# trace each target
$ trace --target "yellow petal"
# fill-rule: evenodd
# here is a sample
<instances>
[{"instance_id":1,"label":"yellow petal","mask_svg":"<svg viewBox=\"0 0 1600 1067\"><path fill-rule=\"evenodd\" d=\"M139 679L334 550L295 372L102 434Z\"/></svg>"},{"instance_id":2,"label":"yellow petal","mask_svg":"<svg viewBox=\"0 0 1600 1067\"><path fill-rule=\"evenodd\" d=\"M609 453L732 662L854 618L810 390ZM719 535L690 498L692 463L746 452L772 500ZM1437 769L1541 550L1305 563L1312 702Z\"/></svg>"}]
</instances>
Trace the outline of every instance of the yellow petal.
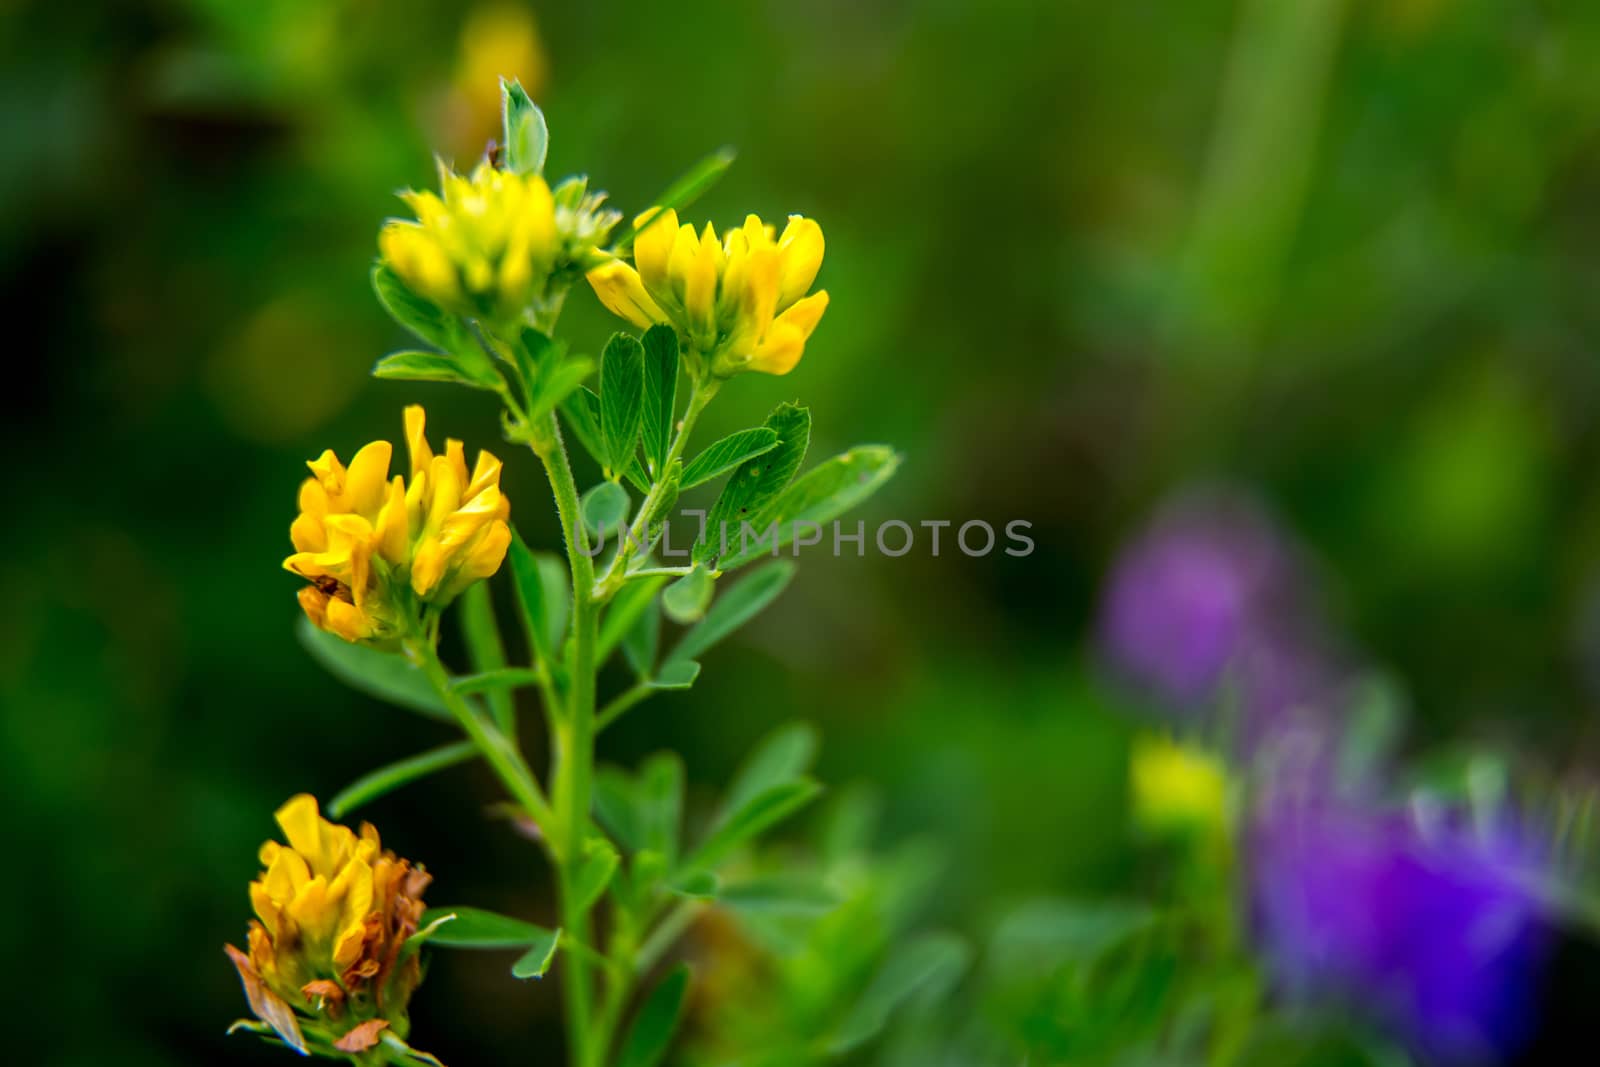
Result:
<instances>
[{"instance_id":1,"label":"yellow petal","mask_svg":"<svg viewBox=\"0 0 1600 1067\"><path fill-rule=\"evenodd\" d=\"M325 824L320 815L317 801L312 795L302 793L293 797L277 810L275 817L291 848L313 862L323 854L323 828Z\"/></svg>"},{"instance_id":2,"label":"yellow petal","mask_svg":"<svg viewBox=\"0 0 1600 1067\"><path fill-rule=\"evenodd\" d=\"M655 323L666 321L666 317L646 290L639 274L622 261L610 261L588 272L587 278L597 297L608 310L644 330Z\"/></svg>"},{"instance_id":3,"label":"yellow petal","mask_svg":"<svg viewBox=\"0 0 1600 1067\"><path fill-rule=\"evenodd\" d=\"M824 255L824 239L820 226L813 220L796 215L791 217L778 243L782 256L782 266L778 307L788 307L805 295L816 278Z\"/></svg>"},{"instance_id":4,"label":"yellow petal","mask_svg":"<svg viewBox=\"0 0 1600 1067\"><path fill-rule=\"evenodd\" d=\"M671 209L659 211L653 210L640 214L639 219L649 218L635 238L633 249L634 262L640 276L652 287L665 288L668 263L679 226L679 221L675 211Z\"/></svg>"},{"instance_id":5,"label":"yellow petal","mask_svg":"<svg viewBox=\"0 0 1600 1067\"><path fill-rule=\"evenodd\" d=\"M490 486L498 486L502 468L501 462L492 453L480 450L471 480L464 494L464 498L471 499Z\"/></svg>"},{"instance_id":6,"label":"yellow petal","mask_svg":"<svg viewBox=\"0 0 1600 1067\"><path fill-rule=\"evenodd\" d=\"M410 473L413 478L427 469L432 459L432 453L425 436L425 411L422 405L408 405L404 410L404 424L410 459Z\"/></svg>"},{"instance_id":7,"label":"yellow petal","mask_svg":"<svg viewBox=\"0 0 1600 1067\"><path fill-rule=\"evenodd\" d=\"M344 493L340 502L345 510L373 519L383 499L393 447L386 441L374 441L363 447L352 460L346 477Z\"/></svg>"},{"instance_id":8,"label":"yellow petal","mask_svg":"<svg viewBox=\"0 0 1600 1067\"><path fill-rule=\"evenodd\" d=\"M405 563L409 548L409 527L403 477L395 475L389 487L388 498L379 513L375 530L379 553L389 564L400 565Z\"/></svg>"},{"instance_id":9,"label":"yellow petal","mask_svg":"<svg viewBox=\"0 0 1600 1067\"><path fill-rule=\"evenodd\" d=\"M331 449L323 452L316 460L308 461L307 465L316 479L321 485L328 497L332 498L337 497L343 492L345 480L345 469Z\"/></svg>"}]
</instances>

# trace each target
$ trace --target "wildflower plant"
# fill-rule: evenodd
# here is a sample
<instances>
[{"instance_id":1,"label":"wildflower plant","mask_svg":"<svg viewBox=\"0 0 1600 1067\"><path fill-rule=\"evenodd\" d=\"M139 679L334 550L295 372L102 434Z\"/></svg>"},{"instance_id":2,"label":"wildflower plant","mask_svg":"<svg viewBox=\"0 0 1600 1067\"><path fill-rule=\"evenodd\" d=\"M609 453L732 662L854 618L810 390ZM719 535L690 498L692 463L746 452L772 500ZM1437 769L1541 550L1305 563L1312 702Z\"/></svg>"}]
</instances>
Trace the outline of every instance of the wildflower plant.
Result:
<instances>
[{"instance_id":1,"label":"wildflower plant","mask_svg":"<svg viewBox=\"0 0 1600 1067\"><path fill-rule=\"evenodd\" d=\"M356 831L324 820L314 798L298 795L277 813L286 842L263 845L246 950L230 948L255 1018L236 1025L301 1052L366 1064L439 1062L411 1045L406 1009L433 948L514 948L513 976L531 979L559 969L573 1067L657 1063L670 1043L691 975L665 965L697 914L740 895L730 873L760 835L813 800L821 787L806 773L813 746L806 731L779 732L751 757L702 836L682 834L684 763L672 753L652 757L636 773L595 766L600 733L653 694L698 685L703 655L780 595L795 569L789 560L770 561L735 583L729 574L794 540L796 524L830 522L890 478L899 458L886 446L859 447L801 472L811 429L808 409L783 403L763 423L691 451L695 423L726 382L745 370L783 375L796 367L828 304L814 284L825 252L820 225L796 216L779 231L752 215L721 238L678 217L732 160L712 155L627 225L585 178L545 180L545 118L516 83L503 83L504 141L466 175L440 164L440 190L401 194L412 216L383 225L373 283L380 302L421 344L377 361L377 378L457 384L496 395L506 442L527 449L548 476L563 538L560 555L535 551L515 530L512 505L500 487L502 459L483 451L470 466L459 439L432 450L420 405L404 409L404 466L387 440L364 445L345 464L330 450L308 464L284 568L301 578L302 636L313 655L346 683L459 728L461 739L367 774L329 802L335 818L428 774L480 759L497 775L512 811L549 859L559 914L539 923L464 906L422 907L433 873L384 849L371 825ZM574 352L555 327L573 290L591 292L637 331L614 334L597 359ZM680 495L722 481L703 526L675 564L661 539ZM514 665L484 582L503 572L514 589L529 652L526 664ZM523 753L517 693L536 691L550 735L551 770L540 776ZM470 661L459 671L442 662L438 640L447 612L458 626ZM600 701L596 675L613 657L625 659L634 683ZM822 892L801 869L763 891L769 905L776 884L813 909ZM604 480L580 493L568 442L594 458ZM668 649L663 618L686 629ZM752 549L748 529L771 534Z\"/></svg>"}]
</instances>

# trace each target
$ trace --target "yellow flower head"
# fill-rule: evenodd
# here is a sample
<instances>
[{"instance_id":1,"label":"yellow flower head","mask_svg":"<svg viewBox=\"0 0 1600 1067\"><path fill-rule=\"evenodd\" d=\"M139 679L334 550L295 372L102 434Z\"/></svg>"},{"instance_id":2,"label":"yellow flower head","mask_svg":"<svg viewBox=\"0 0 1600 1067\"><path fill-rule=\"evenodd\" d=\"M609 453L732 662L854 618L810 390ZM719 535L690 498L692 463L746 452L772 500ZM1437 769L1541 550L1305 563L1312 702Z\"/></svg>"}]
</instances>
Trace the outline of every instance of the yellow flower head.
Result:
<instances>
[{"instance_id":1,"label":"yellow flower head","mask_svg":"<svg viewBox=\"0 0 1600 1067\"><path fill-rule=\"evenodd\" d=\"M816 221L793 215L780 235L753 214L719 241L710 223L698 235L692 225L680 225L674 210L653 210L639 217L644 223L633 244L634 265L611 259L587 274L591 285L605 307L643 329L657 322L674 325L690 351L712 358L712 372L723 377L744 369L784 375L795 366L829 302L826 290L808 294L823 259L824 238Z\"/></svg>"},{"instance_id":2,"label":"yellow flower head","mask_svg":"<svg viewBox=\"0 0 1600 1067\"><path fill-rule=\"evenodd\" d=\"M548 277L556 267L561 245L557 230L555 201L545 180L536 174L521 175L482 163L466 178L441 165L441 193L409 191L400 195L416 214L417 221L390 220L379 233L380 256L415 293L456 314L502 321L516 318L544 293Z\"/></svg>"},{"instance_id":3,"label":"yellow flower head","mask_svg":"<svg viewBox=\"0 0 1600 1067\"><path fill-rule=\"evenodd\" d=\"M1196 748L1185 746L1166 736L1145 735L1136 739L1131 757L1130 776L1134 817L1140 826L1159 832L1177 830L1226 831L1228 783L1225 770L1213 756Z\"/></svg>"},{"instance_id":4,"label":"yellow flower head","mask_svg":"<svg viewBox=\"0 0 1600 1067\"><path fill-rule=\"evenodd\" d=\"M248 953L227 945L254 1011L292 1045L301 1039L297 1016L326 1020L347 1029L336 1048L357 1052L377 1042L380 1031L390 1028L403 1038L407 1029L406 1006L422 975L417 953L404 944L417 930L423 911L421 895L431 880L426 871L382 848L376 829L365 823L359 833L321 818L315 798L299 794L275 813L288 844L268 840L258 854L264 869L249 889L255 916L248 928Z\"/></svg>"},{"instance_id":5,"label":"yellow flower head","mask_svg":"<svg viewBox=\"0 0 1600 1067\"><path fill-rule=\"evenodd\" d=\"M301 485L298 514L289 531L295 550L283 566L312 583L299 592L300 603L313 623L350 641L383 641L401 636L413 625L418 604L445 605L471 583L496 573L510 544L509 501L499 490L500 460L483 451L469 476L462 441L447 440L444 455L433 455L424 435L425 413L419 405L405 408L405 427L410 456L410 484L402 475L389 476L392 446L384 440L367 444L345 468L330 449L308 465L313 475Z\"/></svg>"}]
</instances>

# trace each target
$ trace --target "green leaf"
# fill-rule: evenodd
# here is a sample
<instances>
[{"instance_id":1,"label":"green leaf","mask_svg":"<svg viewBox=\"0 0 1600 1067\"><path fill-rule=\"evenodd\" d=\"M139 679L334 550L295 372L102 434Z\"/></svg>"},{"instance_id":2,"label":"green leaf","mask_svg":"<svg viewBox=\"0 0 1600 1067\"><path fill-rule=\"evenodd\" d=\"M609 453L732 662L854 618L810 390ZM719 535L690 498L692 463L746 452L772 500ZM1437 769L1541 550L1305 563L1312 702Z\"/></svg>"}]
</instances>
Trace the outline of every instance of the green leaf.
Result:
<instances>
[{"instance_id":1,"label":"green leaf","mask_svg":"<svg viewBox=\"0 0 1600 1067\"><path fill-rule=\"evenodd\" d=\"M789 543L801 525L814 524L820 527L860 504L885 484L898 468L901 457L887 446L870 445L856 447L821 464L800 478L764 509L752 526L764 531L776 523L778 530L776 545L770 540L758 545L752 542L748 551L730 535L730 552L718 563L722 570L731 569Z\"/></svg>"},{"instance_id":2,"label":"green leaf","mask_svg":"<svg viewBox=\"0 0 1600 1067\"><path fill-rule=\"evenodd\" d=\"M616 482L604 481L584 493L579 505L585 527L591 535L619 541L624 534L630 506L630 499L626 490Z\"/></svg>"},{"instance_id":3,"label":"green leaf","mask_svg":"<svg viewBox=\"0 0 1600 1067\"><path fill-rule=\"evenodd\" d=\"M455 918L442 926L429 938L432 944L443 947L482 949L522 948L547 944L555 932L530 922L471 907L435 907L426 910L419 925L426 926L445 916L454 914Z\"/></svg>"},{"instance_id":4,"label":"green leaf","mask_svg":"<svg viewBox=\"0 0 1600 1067\"><path fill-rule=\"evenodd\" d=\"M475 388L493 390L498 388L503 382L487 363L480 367L453 357L437 353L409 350L389 354L378 360L371 372L373 376L382 379L394 380L456 383Z\"/></svg>"},{"instance_id":5,"label":"green leaf","mask_svg":"<svg viewBox=\"0 0 1600 1067\"><path fill-rule=\"evenodd\" d=\"M681 480L681 488L688 489L711 480L744 462L771 451L779 445L778 433L767 427L759 427L736 432L711 444L685 466Z\"/></svg>"},{"instance_id":6,"label":"green leaf","mask_svg":"<svg viewBox=\"0 0 1600 1067\"><path fill-rule=\"evenodd\" d=\"M633 778L620 768L604 766L596 769L592 789L594 812L596 818L622 847L631 852L637 852L642 846L644 830L638 797L638 788Z\"/></svg>"},{"instance_id":7,"label":"green leaf","mask_svg":"<svg viewBox=\"0 0 1600 1067\"><path fill-rule=\"evenodd\" d=\"M844 901L840 895L812 880L794 876L777 875L764 877L721 887L717 895L718 903L746 914L814 916L832 911Z\"/></svg>"},{"instance_id":8,"label":"green leaf","mask_svg":"<svg viewBox=\"0 0 1600 1067\"><path fill-rule=\"evenodd\" d=\"M553 669L558 662L558 652L566 629L571 594L564 565L552 555L532 552L516 531L508 551L518 601L533 657Z\"/></svg>"},{"instance_id":9,"label":"green leaf","mask_svg":"<svg viewBox=\"0 0 1600 1067\"><path fill-rule=\"evenodd\" d=\"M441 746L390 764L362 776L332 798L328 806L332 818L342 818L354 810L403 786L437 772L469 761L477 755L476 747L468 740Z\"/></svg>"},{"instance_id":10,"label":"green leaf","mask_svg":"<svg viewBox=\"0 0 1600 1067\"><path fill-rule=\"evenodd\" d=\"M601 435L606 457L605 468L608 478L625 472L633 458L638 443L643 401L644 351L640 342L629 334L619 332L613 335L603 351L601 362L600 417Z\"/></svg>"},{"instance_id":11,"label":"green leaf","mask_svg":"<svg viewBox=\"0 0 1600 1067\"><path fill-rule=\"evenodd\" d=\"M703 158L670 185L650 205L658 209L679 211L693 203L701 195L716 183L734 160L736 155L732 147L724 147ZM630 225L617 239L614 246L619 255L631 247L642 226ZM639 215L639 221L647 224L654 219L658 211L649 211Z\"/></svg>"},{"instance_id":12,"label":"green leaf","mask_svg":"<svg viewBox=\"0 0 1600 1067\"><path fill-rule=\"evenodd\" d=\"M583 858L574 877L573 893L581 908L587 910L598 900L610 883L618 867L619 857L615 848L604 837L592 837L586 842Z\"/></svg>"},{"instance_id":13,"label":"green leaf","mask_svg":"<svg viewBox=\"0 0 1600 1067\"><path fill-rule=\"evenodd\" d=\"M553 367L564 355L564 346L558 345L547 335L531 327L523 326L509 344L512 363L523 386L522 396L527 404L532 405L537 385L544 379L546 367Z\"/></svg>"},{"instance_id":14,"label":"green leaf","mask_svg":"<svg viewBox=\"0 0 1600 1067\"><path fill-rule=\"evenodd\" d=\"M680 494L682 472L683 468L681 458L674 458L661 481L656 502L647 519L646 541L653 547L661 536ZM676 554L682 557L684 553L680 550Z\"/></svg>"},{"instance_id":15,"label":"green leaf","mask_svg":"<svg viewBox=\"0 0 1600 1067\"><path fill-rule=\"evenodd\" d=\"M600 403L598 395L587 387L581 387L570 393L560 405L560 410L565 417L573 435L594 460L604 466L605 454L600 434Z\"/></svg>"},{"instance_id":16,"label":"green leaf","mask_svg":"<svg viewBox=\"0 0 1600 1067\"><path fill-rule=\"evenodd\" d=\"M718 898L721 887L721 879L714 873L703 869L690 872L666 888L670 891L681 896L704 900L714 900Z\"/></svg>"},{"instance_id":17,"label":"green leaf","mask_svg":"<svg viewBox=\"0 0 1600 1067\"><path fill-rule=\"evenodd\" d=\"M752 798L773 787L801 779L814 760L818 746L818 738L815 728L805 722L793 722L781 726L765 737L747 757L729 787L718 822L726 821L750 802Z\"/></svg>"},{"instance_id":18,"label":"green leaf","mask_svg":"<svg viewBox=\"0 0 1600 1067\"><path fill-rule=\"evenodd\" d=\"M672 327L658 323L645 332L642 343L645 355L644 372L642 426L643 449L648 464L647 470L650 476L658 475L669 448L676 402L676 390L679 371L679 356L677 335Z\"/></svg>"},{"instance_id":19,"label":"green leaf","mask_svg":"<svg viewBox=\"0 0 1600 1067\"><path fill-rule=\"evenodd\" d=\"M668 617L681 624L691 623L703 617L713 595L715 583L708 570L703 566L697 564L689 573L676 580L663 591L661 600L662 606Z\"/></svg>"},{"instance_id":20,"label":"green leaf","mask_svg":"<svg viewBox=\"0 0 1600 1067\"><path fill-rule=\"evenodd\" d=\"M624 584L613 599L600 625L596 651L596 662L603 664L620 642L624 643L638 621L646 616L659 617L653 606L654 597L666 581L664 577L635 578ZM652 644L650 660L653 666L654 649ZM647 674L649 669L640 672L636 666L638 673Z\"/></svg>"},{"instance_id":21,"label":"green leaf","mask_svg":"<svg viewBox=\"0 0 1600 1067\"><path fill-rule=\"evenodd\" d=\"M494 610L488 583L480 581L470 585L460 598L460 619L469 659L478 679L492 677L506 667L507 660ZM493 718L503 733L514 733L514 703L509 686L496 682L482 684L471 690L463 690L461 679L451 685L457 691L484 692Z\"/></svg>"},{"instance_id":22,"label":"green leaf","mask_svg":"<svg viewBox=\"0 0 1600 1067\"><path fill-rule=\"evenodd\" d=\"M661 615L654 601L655 594L665 579L658 579L638 580L628 583L617 596L602 625L600 648L605 649L605 632L614 617L618 618L618 629L622 620L618 615L619 601L630 588L643 587L643 604L619 641L625 658L637 677L641 679L650 678L654 672L660 643ZM605 654L599 653L602 662Z\"/></svg>"},{"instance_id":23,"label":"green leaf","mask_svg":"<svg viewBox=\"0 0 1600 1067\"><path fill-rule=\"evenodd\" d=\"M383 701L444 721L453 721L453 717L424 674L398 653L381 652L368 647L351 643L318 628L302 615L297 624L297 636L310 655L332 675L352 688Z\"/></svg>"},{"instance_id":24,"label":"green leaf","mask_svg":"<svg viewBox=\"0 0 1600 1067\"><path fill-rule=\"evenodd\" d=\"M574 356L546 365L534 387L527 416L530 421L537 421L555 409L567 410L565 404L582 386L582 382L590 376L594 369L593 361L584 356Z\"/></svg>"},{"instance_id":25,"label":"green leaf","mask_svg":"<svg viewBox=\"0 0 1600 1067\"><path fill-rule=\"evenodd\" d=\"M723 489L708 515L705 536L694 548L693 560L707 563L718 556L738 553L743 522L755 520L789 484L802 463L809 441L811 421L808 409L787 403L779 405L763 424L777 434L780 442L774 449L741 463ZM723 551L722 542L725 538L728 552Z\"/></svg>"},{"instance_id":26,"label":"green leaf","mask_svg":"<svg viewBox=\"0 0 1600 1067\"><path fill-rule=\"evenodd\" d=\"M869 984L833 1038L828 1051L838 1055L859 1047L880 1033L896 1010L918 996L933 998L944 995L966 969L971 953L962 940L948 933L932 933L919 936L897 947Z\"/></svg>"},{"instance_id":27,"label":"green leaf","mask_svg":"<svg viewBox=\"0 0 1600 1067\"><path fill-rule=\"evenodd\" d=\"M649 757L641 767L638 778L638 792L640 836L641 847L660 853L670 864L678 852L680 827L682 819L685 778L683 763L675 753L663 752Z\"/></svg>"},{"instance_id":28,"label":"green leaf","mask_svg":"<svg viewBox=\"0 0 1600 1067\"><path fill-rule=\"evenodd\" d=\"M742 626L766 608L787 587L795 572L795 566L787 561L777 561L756 570L726 590L713 604L700 622L687 632L668 658L668 663L695 659Z\"/></svg>"},{"instance_id":29,"label":"green leaf","mask_svg":"<svg viewBox=\"0 0 1600 1067\"><path fill-rule=\"evenodd\" d=\"M653 688L665 690L678 690L691 688L701 672L701 665L696 661L678 660L663 666L650 681Z\"/></svg>"},{"instance_id":30,"label":"green leaf","mask_svg":"<svg viewBox=\"0 0 1600 1067\"><path fill-rule=\"evenodd\" d=\"M685 872L701 869L712 869L739 848L806 805L821 792L820 784L809 778L801 778L772 786L751 797L725 819L680 867Z\"/></svg>"},{"instance_id":31,"label":"green leaf","mask_svg":"<svg viewBox=\"0 0 1600 1067\"><path fill-rule=\"evenodd\" d=\"M547 931L547 938L534 943L512 966L512 975L519 979L542 979L549 969L553 961L560 942L561 929Z\"/></svg>"},{"instance_id":32,"label":"green leaf","mask_svg":"<svg viewBox=\"0 0 1600 1067\"><path fill-rule=\"evenodd\" d=\"M679 1021L689 980L689 970L686 964L678 964L652 992L639 1011L622 1046L617 1067L657 1067L670 1045Z\"/></svg>"},{"instance_id":33,"label":"green leaf","mask_svg":"<svg viewBox=\"0 0 1600 1067\"><path fill-rule=\"evenodd\" d=\"M533 102L517 80L501 78L503 106L503 159L506 169L521 175L542 174L548 146L548 128L542 112Z\"/></svg>"},{"instance_id":34,"label":"green leaf","mask_svg":"<svg viewBox=\"0 0 1600 1067\"><path fill-rule=\"evenodd\" d=\"M451 689L464 695L480 693L500 689L511 690L537 685L542 678L538 669L508 667L476 674L455 677L451 683Z\"/></svg>"},{"instance_id":35,"label":"green leaf","mask_svg":"<svg viewBox=\"0 0 1600 1067\"><path fill-rule=\"evenodd\" d=\"M457 329L456 320L435 305L412 292L387 265L380 263L373 268L372 284L380 303L397 323L419 338L446 352L456 347Z\"/></svg>"}]
</instances>

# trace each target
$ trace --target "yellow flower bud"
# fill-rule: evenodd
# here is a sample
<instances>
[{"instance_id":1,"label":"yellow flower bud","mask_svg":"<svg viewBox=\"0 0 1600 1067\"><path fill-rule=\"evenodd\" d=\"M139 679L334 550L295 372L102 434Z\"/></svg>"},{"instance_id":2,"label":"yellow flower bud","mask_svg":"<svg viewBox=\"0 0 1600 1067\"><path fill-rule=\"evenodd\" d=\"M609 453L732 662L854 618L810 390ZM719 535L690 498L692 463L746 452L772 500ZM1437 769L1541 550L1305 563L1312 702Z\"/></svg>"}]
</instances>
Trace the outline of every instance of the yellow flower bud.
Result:
<instances>
[{"instance_id":1,"label":"yellow flower bud","mask_svg":"<svg viewBox=\"0 0 1600 1067\"><path fill-rule=\"evenodd\" d=\"M410 486L403 475L388 476L393 450L388 442L373 442L358 452L347 470L330 450L308 464L313 475L300 487L300 513L289 528L295 550L283 566L312 583L298 593L301 606L314 625L352 641L387 642L414 630L419 605L443 606L473 582L493 575L502 563L510 541L509 502L499 489L501 461L482 451L469 477L462 442L449 439L444 454L435 456L426 441L424 409L414 405L405 410L405 428L410 457Z\"/></svg>"},{"instance_id":2,"label":"yellow flower bud","mask_svg":"<svg viewBox=\"0 0 1600 1067\"><path fill-rule=\"evenodd\" d=\"M1224 834L1228 824L1228 782L1225 770L1216 758L1197 748L1182 745L1167 736L1145 735L1136 739L1131 756L1130 778L1133 812L1138 825L1155 832L1187 831Z\"/></svg>"},{"instance_id":3,"label":"yellow flower bud","mask_svg":"<svg viewBox=\"0 0 1600 1067\"><path fill-rule=\"evenodd\" d=\"M431 879L424 869L382 848L376 829L365 823L359 833L322 819L315 798L299 794L275 814L288 844L268 840L258 854L264 869L248 889L255 916L248 927L248 951L226 946L244 985L252 1010L288 1043L304 1051L300 1019L319 1022L319 1029L342 1034L334 1046L342 1051L361 1052L375 1044L385 1029L404 1038L408 1029L407 1004L422 975L417 953L405 947L423 915L422 894Z\"/></svg>"},{"instance_id":4,"label":"yellow flower bud","mask_svg":"<svg viewBox=\"0 0 1600 1067\"><path fill-rule=\"evenodd\" d=\"M828 303L826 291L807 294L819 270L825 249L822 231L816 221L793 215L780 237L754 214L719 240L709 223L698 234L692 225L680 224L675 210L652 209L639 217L632 266L614 258L588 271L588 280L604 306L641 329L662 322L674 326L690 354L710 361L712 372L724 377L745 369L783 375L796 366Z\"/></svg>"}]
</instances>

